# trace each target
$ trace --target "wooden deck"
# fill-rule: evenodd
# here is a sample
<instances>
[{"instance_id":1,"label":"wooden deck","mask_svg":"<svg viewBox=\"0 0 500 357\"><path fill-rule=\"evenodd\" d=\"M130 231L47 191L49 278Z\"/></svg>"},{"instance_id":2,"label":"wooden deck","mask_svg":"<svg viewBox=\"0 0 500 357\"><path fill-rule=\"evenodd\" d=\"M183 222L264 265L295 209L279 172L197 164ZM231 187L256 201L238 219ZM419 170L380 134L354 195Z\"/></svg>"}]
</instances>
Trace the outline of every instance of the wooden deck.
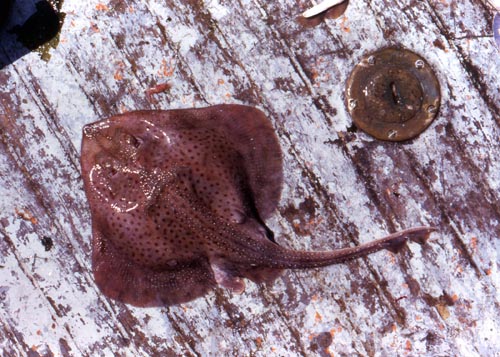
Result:
<instances>
[{"instance_id":1,"label":"wooden deck","mask_svg":"<svg viewBox=\"0 0 500 357\"><path fill-rule=\"evenodd\" d=\"M6 30L0 36L0 258L0 356L353 356L414 356L418 355L493 356L500 354L499 258L500 246L500 53L493 41L491 27L493 12L485 1L351 0L345 14L336 20L328 19L311 28L297 23L296 16L313 4L309 1L273 0L152 0L52 1L63 24L59 36L32 52L19 44L12 26L25 24L37 7L34 0L18 0ZM342 265L310 271L289 271L270 288L249 283L243 295L231 295L222 288L188 304L166 308L138 309L106 299L94 284L90 263L90 217L82 183L79 161L82 125L98 119L133 109L198 107L221 103L238 103L256 106L268 114L279 136L284 153L285 181L280 207L269 223L281 244L302 249L324 249L353 245L414 225L431 225L440 229L426 246L411 244L398 256L385 251ZM389 45L401 45L424 56L436 72L441 85L442 105L436 121L416 139L402 143L379 142L353 127L344 103L344 86L351 69L364 54ZM148 89L168 82L171 86L165 92L148 95Z\"/></svg>"}]
</instances>

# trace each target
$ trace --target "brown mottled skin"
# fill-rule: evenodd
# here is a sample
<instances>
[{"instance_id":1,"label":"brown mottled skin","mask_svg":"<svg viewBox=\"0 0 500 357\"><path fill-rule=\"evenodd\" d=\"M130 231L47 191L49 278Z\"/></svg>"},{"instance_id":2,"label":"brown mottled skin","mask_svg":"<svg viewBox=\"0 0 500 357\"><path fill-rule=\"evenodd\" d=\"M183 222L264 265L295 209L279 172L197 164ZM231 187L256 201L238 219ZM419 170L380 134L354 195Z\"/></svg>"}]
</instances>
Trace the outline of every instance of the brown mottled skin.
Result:
<instances>
[{"instance_id":1,"label":"brown mottled skin","mask_svg":"<svg viewBox=\"0 0 500 357\"><path fill-rule=\"evenodd\" d=\"M222 105L207 108L163 111L138 111L116 116L85 126L82 145L82 169L86 192L92 212L93 244L93 270L97 284L106 296L137 306L157 306L181 303L201 296L217 284L238 292L244 291L244 277L257 282L272 282L283 269L297 269L319 267L338 263L382 249L398 250L409 239L423 242L433 229L425 227L414 228L356 247L323 252L310 252L290 250L275 243L272 233L264 222L277 206L281 192L282 176L281 149L271 124L262 112L250 107L235 105Z\"/></svg>"}]
</instances>

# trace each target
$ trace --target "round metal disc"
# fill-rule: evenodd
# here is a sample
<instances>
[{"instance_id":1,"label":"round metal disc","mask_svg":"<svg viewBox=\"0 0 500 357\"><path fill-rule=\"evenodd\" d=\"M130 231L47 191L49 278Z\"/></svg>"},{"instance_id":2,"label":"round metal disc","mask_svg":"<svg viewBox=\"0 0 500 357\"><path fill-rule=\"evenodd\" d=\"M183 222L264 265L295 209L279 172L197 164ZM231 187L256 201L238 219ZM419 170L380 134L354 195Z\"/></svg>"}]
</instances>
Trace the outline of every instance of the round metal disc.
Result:
<instances>
[{"instance_id":1,"label":"round metal disc","mask_svg":"<svg viewBox=\"0 0 500 357\"><path fill-rule=\"evenodd\" d=\"M365 56L354 68L347 82L346 89L346 106L356 126L379 140L400 141L407 140L416 136L429 126L438 113L440 104L440 90L439 83L433 71L425 60L416 54L408 50L397 48L387 48Z\"/></svg>"}]
</instances>

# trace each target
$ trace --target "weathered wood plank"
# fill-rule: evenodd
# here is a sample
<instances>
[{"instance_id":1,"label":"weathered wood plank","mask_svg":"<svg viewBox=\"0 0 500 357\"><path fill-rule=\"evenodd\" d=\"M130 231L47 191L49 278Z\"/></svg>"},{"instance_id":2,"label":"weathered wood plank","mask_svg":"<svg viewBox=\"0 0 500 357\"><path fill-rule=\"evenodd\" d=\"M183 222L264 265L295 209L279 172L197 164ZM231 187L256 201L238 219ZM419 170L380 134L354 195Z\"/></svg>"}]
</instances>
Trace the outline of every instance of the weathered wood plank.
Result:
<instances>
[{"instance_id":1,"label":"weathered wood plank","mask_svg":"<svg viewBox=\"0 0 500 357\"><path fill-rule=\"evenodd\" d=\"M244 0L104 1L92 4L67 0L61 9L66 13L58 47L50 51L50 61L44 62L33 51L0 70L0 254L0 350L3 355L26 355L30 349L41 355L222 355L399 355L406 354L493 355L500 352L498 313L499 190L500 182L499 54L491 36L492 11L481 1L391 1L351 1L343 17L304 29L294 18L311 4L307 2ZM255 105L267 112L278 133L285 157L285 184L280 207L269 223L282 244L305 249L324 249L367 241L386 232L421 224L438 226L439 232L427 246L410 245L400 256L385 252L339 266L319 270L288 272L271 288L249 284L243 296L233 296L222 289L184 305L158 309L138 309L105 299L94 285L90 267L90 219L80 177L79 152L83 124L131 109L193 107L227 102ZM380 142L353 128L343 102L344 84L351 70L363 54L388 45L402 45L424 55L435 70L442 86L442 106L438 119L418 139L398 144ZM171 89L148 99L147 88L169 81ZM41 238L49 236L54 246L47 252ZM23 0L29 10L35 1Z\"/></svg>"}]
</instances>

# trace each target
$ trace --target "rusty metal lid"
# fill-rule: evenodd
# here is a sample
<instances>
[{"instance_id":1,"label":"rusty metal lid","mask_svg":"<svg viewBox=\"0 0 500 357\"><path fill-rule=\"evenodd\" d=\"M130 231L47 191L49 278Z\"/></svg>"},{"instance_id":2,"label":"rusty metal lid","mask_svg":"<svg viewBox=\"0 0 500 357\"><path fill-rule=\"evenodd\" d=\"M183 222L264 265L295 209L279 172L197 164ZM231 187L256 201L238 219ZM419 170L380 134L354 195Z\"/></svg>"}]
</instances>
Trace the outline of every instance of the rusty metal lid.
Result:
<instances>
[{"instance_id":1,"label":"rusty metal lid","mask_svg":"<svg viewBox=\"0 0 500 357\"><path fill-rule=\"evenodd\" d=\"M346 89L346 105L356 126L379 140L400 141L407 140L416 136L429 126L438 113L440 102L440 91L439 82L426 60L409 50L391 47L366 55L354 68L347 82Z\"/></svg>"}]
</instances>

